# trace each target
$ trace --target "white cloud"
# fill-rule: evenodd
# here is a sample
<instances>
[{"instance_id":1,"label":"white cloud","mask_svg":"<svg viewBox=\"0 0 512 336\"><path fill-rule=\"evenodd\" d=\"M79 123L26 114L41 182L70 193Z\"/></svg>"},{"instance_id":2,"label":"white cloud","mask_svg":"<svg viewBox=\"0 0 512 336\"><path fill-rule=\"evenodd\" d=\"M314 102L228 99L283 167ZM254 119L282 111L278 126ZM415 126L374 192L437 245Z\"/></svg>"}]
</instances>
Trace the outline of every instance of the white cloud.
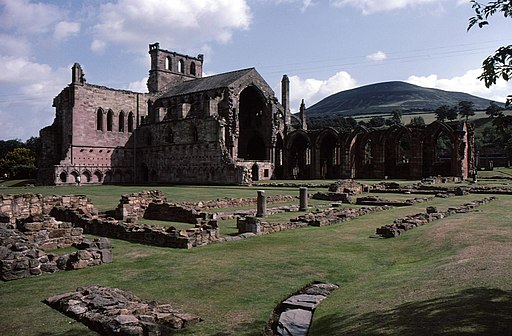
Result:
<instances>
[{"instance_id":1,"label":"white cloud","mask_svg":"<svg viewBox=\"0 0 512 336\"><path fill-rule=\"evenodd\" d=\"M145 77L139 81L132 82L128 84L128 90L138 92L144 93L148 92L147 85L147 83L148 77Z\"/></svg>"},{"instance_id":2,"label":"white cloud","mask_svg":"<svg viewBox=\"0 0 512 336\"><path fill-rule=\"evenodd\" d=\"M247 29L251 21L250 9L245 0L176 0L172 1L164 0L143 1L135 0L120 0L102 5L100 9L99 22L94 28L95 38L91 48L96 51L100 51L109 43L121 44L130 47L139 48L150 41L160 42L167 47L179 46L183 49L196 48L198 44L214 41L223 43L228 42L231 38L233 31Z\"/></svg>"},{"instance_id":3,"label":"white cloud","mask_svg":"<svg viewBox=\"0 0 512 336\"><path fill-rule=\"evenodd\" d=\"M349 6L357 8L361 10L365 15L372 14L376 12L394 10L417 5L428 3L433 3L442 1L444 0L331 0L331 4L336 7L344 7Z\"/></svg>"},{"instance_id":4,"label":"white cloud","mask_svg":"<svg viewBox=\"0 0 512 336\"><path fill-rule=\"evenodd\" d=\"M484 83L477 78L481 73L481 69L474 69L466 72L465 74L451 78L439 78L435 73L428 76L410 76L407 80L407 82L417 85L451 91L468 93L477 96L502 102L505 102L507 95L512 94L512 82L507 82L503 80L498 80L496 84L487 89L484 84Z\"/></svg>"},{"instance_id":5,"label":"white cloud","mask_svg":"<svg viewBox=\"0 0 512 336\"><path fill-rule=\"evenodd\" d=\"M38 134L39 129L50 124L55 112L52 107L52 100L69 81L70 77L70 67L54 69L46 64L35 63L23 57L16 57L0 56L0 85L4 88L0 100L0 139L6 139L19 138L24 139Z\"/></svg>"},{"instance_id":6,"label":"white cloud","mask_svg":"<svg viewBox=\"0 0 512 336\"><path fill-rule=\"evenodd\" d=\"M30 54L31 47L29 41L21 37L8 34L0 34L0 55L22 56Z\"/></svg>"},{"instance_id":7,"label":"white cloud","mask_svg":"<svg viewBox=\"0 0 512 336\"><path fill-rule=\"evenodd\" d=\"M260 0L262 1L273 2L278 5L283 4L290 4L301 3L302 7L301 6L301 11L304 12L311 6L317 4L312 0Z\"/></svg>"},{"instance_id":8,"label":"white cloud","mask_svg":"<svg viewBox=\"0 0 512 336\"><path fill-rule=\"evenodd\" d=\"M326 80L312 79L313 78L303 79L298 76L293 76L289 77L290 81L290 106L293 111L297 111L300 105L301 100L304 99L307 106L311 106L322 99L332 94L345 90L353 88L356 86L356 80L352 78L350 74L344 71L340 71Z\"/></svg>"},{"instance_id":9,"label":"white cloud","mask_svg":"<svg viewBox=\"0 0 512 336\"><path fill-rule=\"evenodd\" d=\"M382 61L386 59L387 59L387 55L383 52L382 51L378 51L374 53L366 56L367 59L373 61L377 62Z\"/></svg>"},{"instance_id":10,"label":"white cloud","mask_svg":"<svg viewBox=\"0 0 512 336\"><path fill-rule=\"evenodd\" d=\"M9 83L9 84L16 83L25 83L32 82L35 80L46 78L51 74L51 70L50 66L31 62L25 58L6 56L0 56L0 83L4 84Z\"/></svg>"},{"instance_id":11,"label":"white cloud","mask_svg":"<svg viewBox=\"0 0 512 336\"><path fill-rule=\"evenodd\" d=\"M76 22L62 21L58 23L57 23L55 27L54 33L53 35L55 39L59 41L64 40L71 36L76 35L80 32L80 23Z\"/></svg>"},{"instance_id":12,"label":"white cloud","mask_svg":"<svg viewBox=\"0 0 512 336\"><path fill-rule=\"evenodd\" d=\"M34 3L28 0L0 0L0 5L3 5L3 10L0 14L0 27L12 29L20 33L33 34L37 35L51 31L54 23L60 21L63 17L62 11L57 7L53 5L41 3Z\"/></svg>"}]
</instances>

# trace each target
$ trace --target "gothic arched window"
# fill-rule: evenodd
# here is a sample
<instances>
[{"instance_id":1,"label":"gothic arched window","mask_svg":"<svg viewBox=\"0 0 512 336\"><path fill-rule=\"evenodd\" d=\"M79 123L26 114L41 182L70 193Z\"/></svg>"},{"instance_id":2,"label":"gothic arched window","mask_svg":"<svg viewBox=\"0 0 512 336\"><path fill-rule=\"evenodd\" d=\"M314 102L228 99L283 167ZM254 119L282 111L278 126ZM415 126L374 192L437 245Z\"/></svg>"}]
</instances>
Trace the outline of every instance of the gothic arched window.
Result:
<instances>
[{"instance_id":1,"label":"gothic arched window","mask_svg":"<svg viewBox=\"0 0 512 336\"><path fill-rule=\"evenodd\" d=\"M103 114L104 114L102 109L100 108L97 110L96 121L97 130L103 131Z\"/></svg>"}]
</instances>

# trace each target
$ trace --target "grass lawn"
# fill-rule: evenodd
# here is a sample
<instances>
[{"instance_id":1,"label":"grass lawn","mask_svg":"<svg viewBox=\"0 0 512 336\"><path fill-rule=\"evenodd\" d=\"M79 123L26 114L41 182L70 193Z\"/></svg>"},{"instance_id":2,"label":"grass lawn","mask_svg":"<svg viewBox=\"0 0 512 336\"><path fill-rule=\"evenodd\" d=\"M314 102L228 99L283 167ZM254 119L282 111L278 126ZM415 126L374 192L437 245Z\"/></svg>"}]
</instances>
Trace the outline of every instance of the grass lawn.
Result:
<instances>
[{"instance_id":1,"label":"grass lawn","mask_svg":"<svg viewBox=\"0 0 512 336\"><path fill-rule=\"evenodd\" d=\"M289 294L315 280L332 282L341 286L315 311L311 335L512 335L512 284L510 280L512 275L512 196L499 196L499 200L480 207L474 213L457 215L422 226L393 239L370 239L376 228L398 217L423 211L429 205L442 209L485 197L479 194L444 199L438 198L409 207L395 208L361 217L349 222L321 228L311 227L286 231L249 239L182 250L155 247L114 240L114 263L86 269L0 283L0 329L2 335L72 336L93 335L87 328L41 303L45 298L91 284L118 287L132 292L143 299L173 304L177 308L200 316L204 321L178 335L260 335L276 304ZM122 194L143 190L149 187L83 186L58 188L30 188L8 187L8 193L28 192L58 194L82 193L87 195L103 210L113 210ZM205 200L226 197L255 197L258 187L225 187L170 186L149 188L163 190L169 200ZM267 195L288 194L298 195L298 188L266 188ZM233 220L220 222L222 234L234 234ZM287 213L271 216L268 220L285 220L300 213ZM328 202L312 202L315 207L327 206ZM398 199L404 196L383 194L385 198ZM181 223L180 229L189 226Z\"/></svg>"}]
</instances>

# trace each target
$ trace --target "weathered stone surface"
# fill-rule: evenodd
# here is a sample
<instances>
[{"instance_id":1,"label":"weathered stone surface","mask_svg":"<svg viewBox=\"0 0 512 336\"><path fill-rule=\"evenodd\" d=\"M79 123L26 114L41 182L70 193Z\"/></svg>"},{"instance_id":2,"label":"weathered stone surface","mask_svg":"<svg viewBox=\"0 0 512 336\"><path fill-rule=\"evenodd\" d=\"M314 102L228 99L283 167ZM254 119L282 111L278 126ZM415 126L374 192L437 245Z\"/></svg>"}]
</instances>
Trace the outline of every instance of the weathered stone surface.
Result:
<instances>
[{"instance_id":1,"label":"weathered stone surface","mask_svg":"<svg viewBox=\"0 0 512 336\"><path fill-rule=\"evenodd\" d=\"M339 287L334 284L329 284L316 282L307 286L295 293L291 295L276 307L264 333L267 336L273 335L288 336L307 335L312 318L313 313L318 304L323 300L334 290Z\"/></svg>"},{"instance_id":2,"label":"weathered stone surface","mask_svg":"<svg viewBox=\"0 0 512 336\"><path fill-rule=\"evenodd\" d=\"M91 329L103 335L129 336L158 335L172 335L177 330L191 326L201 321L199 317L192 314L180 312L168 304L159 305L154 302L145 302L128 292L115 288L96 286L83 287L74 292L53 296L43 301L49 306L83 323Z\"/></svg>"},{"instance_id":3,"label":"weathered stone surface","mask_svg":"<svg viewBox=\"0 0 512 336\"><path fill-rule=\"evenodd\" d=\"M278 324L277 329L278 335L287 336L307 336L313 313L309 310L297 309L291 309L284 312L280 315Z\"/></svg>"},{"instance_id":4,"label":"weathered stone surface","mask_svg":"<svg viewBox=\"0 0 512 336\"><path fill-rule=\"evenodd\" d=\"M314 310L321 302L321 301L325 299L324 295L299 294L298 294L290 297L282 302L287 306L297 307L303 309L310 310Z\"/></svg>"},{"instance_id":5,"label":"weathered stone surface","mask_svg":"<svg viewBox=\"0 0 512 336\"><path fill-rule=\"evenodd\" d=\"M338 193L346 193L350 195L354 195L361 194L363 191L363 185L350 179L342 179L344 180L339 180L329 186L329 192Z\"/></svg>"},{"instance_id":6,"label":"weathered stone surface","mask_svg":"<svg viewBox=\"0 0 512 336\"><path fill-rule=\"evenodd\" d=\"M21 231L15 228L0 230L0 279L5 281L17 279L65 270L78 269L99 264L103 262L111 262L111 243L105 238L91 242L85 241L83 235L71 235L73 229L71 223L60 222L46 215L32 216L29 223L17 219L17 226L25 231ZM78 251L59 256L58 254L45 252L45 250L73 246L77 247ZM110 249L104 249L105 261L102 261L96 244L101 241L102 246L110 246ZM23 201L28 198L17 197L17 204L21 206ZM36 224L32 221L37 219L42 221ZM82 229L74 231L82 233Z\"/></svg>"}]
</instances>

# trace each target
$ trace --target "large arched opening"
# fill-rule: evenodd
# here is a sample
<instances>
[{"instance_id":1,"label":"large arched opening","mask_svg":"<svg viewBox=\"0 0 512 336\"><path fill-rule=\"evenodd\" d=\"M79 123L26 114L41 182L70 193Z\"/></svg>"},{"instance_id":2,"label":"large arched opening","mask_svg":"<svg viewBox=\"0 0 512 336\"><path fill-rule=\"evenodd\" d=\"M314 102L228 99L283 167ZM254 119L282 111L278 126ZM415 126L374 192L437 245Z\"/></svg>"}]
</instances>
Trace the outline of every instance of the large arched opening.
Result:
<instances>
[{"instance_id":1,"label":"large arched opening","mask_svg":"<svg viewBox=\"0 0 512 336\"><path fill-rule=\"evenodd\" d=\"M320 171L319 172L321 178L328 178L330 179L339 177L339 147L338 140L335 134L331 132L327 132L327 133L323 135L318 143L319 148L318 151L318 155Z\"/></svg>"},{"instance_id":2,"label":"large arched opening","mask_svg":"<svg viewBox=\"0 0 512 336\"><path fill-rule=\"evenodd\" d=\"M267 108L264 98L260 90L253 86L249 86L240 93L239 112L238 116L239 120L238 156L239 159L260 161L265 160L269 160L267 146L263 136L260 132L264 123L264 118Z\"/></svg>"},{"instance_id":3,"label":"large arched opening","mask_svg":"<svg viewBox=\"0 0 512 336\"><path fill-rule=\"evenodd\" d=\"M288 174L295 179L305 179L310 178L311 158L311 144L309 138L307 138L305 134L300 133L293 137L292 141L289 147L289 170Z\"/></svg>"}]
</instances>

